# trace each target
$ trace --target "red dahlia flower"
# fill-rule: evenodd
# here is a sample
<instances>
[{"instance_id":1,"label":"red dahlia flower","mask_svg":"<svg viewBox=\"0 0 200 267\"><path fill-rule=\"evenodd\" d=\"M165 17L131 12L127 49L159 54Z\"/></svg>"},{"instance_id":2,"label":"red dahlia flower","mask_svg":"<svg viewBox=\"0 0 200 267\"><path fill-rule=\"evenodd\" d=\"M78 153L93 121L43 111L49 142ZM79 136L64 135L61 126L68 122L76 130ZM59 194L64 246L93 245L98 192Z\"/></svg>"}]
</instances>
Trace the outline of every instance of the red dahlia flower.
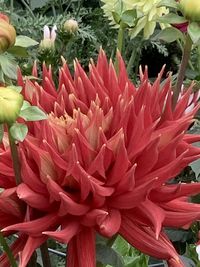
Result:
<instances>
[{"instance_id":1,"label":"red dahlia flower","mask_svg":"<svg viewBox=\"0 0 200 267\"><path fill-rule=\"evenodd\" d=\"M17 196L29 206L30 215L25 222L14 224L7 227L3 231L19 231L29 236L20 258L20 267L24 267L36 247L40 246L49 236L68 245L67 267L96 267L95 250L95 234L98 233L106 237L111 237L117 233L121 235L132 245L145 253L168 261L170 266L184 266L163 230L165 226L187 228L195 220L200 219L200 205L189 203L188 197L200 192L200 184L168 184L169 181L191 162L200 157L200 149L192 146L194 141L199 141L200 137L186 133L189 126L193 121L193 117L198 108L196 101L197 96L191 93L192 87L180 97L174 111L172 109L172 95L170 77L162 87L160 83L162 73L159 74L157 80L151 85L148 80L147 71L140 73L141 83L137 89L128 79L123 60L119 57L119 75L117 76L112 63L108 63L105 54L101 50L96 66L92 62L88 76L76 61L74 77L72 77L65 62L60 70L58 90L56 90L51 74L51 69L47 69L44 64L42 84L28 80L24 83L19 73L19 84L23 86L24 98L41 108L49 114L47 120L30 124L30 133L26 139L20 146L20 153L22 161L22 182L17 188ZM0 171L5 177L6 172L3 166ZM35 66L32 74L37 75Z\"/></svg>"}]
</instances>

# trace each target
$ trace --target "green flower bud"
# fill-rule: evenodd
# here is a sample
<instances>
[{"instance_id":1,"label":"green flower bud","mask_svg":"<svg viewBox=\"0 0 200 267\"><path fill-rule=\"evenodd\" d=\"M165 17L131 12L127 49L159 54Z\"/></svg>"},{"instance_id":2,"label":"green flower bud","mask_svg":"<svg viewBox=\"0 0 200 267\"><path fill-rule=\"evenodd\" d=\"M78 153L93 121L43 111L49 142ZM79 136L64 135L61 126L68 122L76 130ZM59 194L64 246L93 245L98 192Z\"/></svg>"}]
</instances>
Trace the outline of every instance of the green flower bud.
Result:
<instances>
[{"instance_id":1,"label":"green flower bud","mask_svg":"<svg viewBox=\"0 0 200 267\"><path fill-rule=\"evenodd\" d=\"M16 32L14 28L8 21L8 20L7 16L3 17L4 16L0 14L1 15L0 18L0 53L4 53L7 49L15 44L16 36Z\"/></svg>"},{"instance_id":2,"label":"green flower bud","mask_svg":"<svg viewBox=\"0 0 200 267\"><path fill-rule=\"evenodd\" d=\"M63 26L65 32L72 34L76 33L78 30L78 25L77 21L73 19L68 19L70 20L66 20Z\"/></svg>"},{"instance_id":3,"label":"green flower bud","mask_svg":"<svg viewBox=\"0 0 200 267\"><path fill-rule=\"evenodd\" d=\"M55 50L55 46L56 32L57 28L56 25L53 26L51 30L50 29L47 25L45 25L43 31L44 32L44 36L43 41L42 39L39 46L39 50L40 52L45 51L50 51L50 52Z\"/></svg>"},{"instance_id":4,"label":"green flower bud","mask_svg":"<svg viewBox=\"0 0 200 267\"><path fill-rule=\"evenodd\" d=\"M51 50L51 51L55 50L54 40L53 42L49 37L48 39L44 39L40 42L39 49L40 51L47 50Z\"/></svg>"},{"instance_id":5,"label":"green flower bud","mask_svg":"<svg viewBox=\"0 0 200 267\"><path fill-rule=\"evenodd\" d=\"M183 14L186 19L190 21L196 22L200 22L200 0L180 0L180 7Z\"/></svg>"},{"instance_id":6,"label":"green flower bud","mask_svg":"<svg viewBox=\"0 0 200 267\"><path fill-rule=\"evenodd\" d=\"M21 108L23 104L23 96L15 90L8 87L0 87L0 124L5 123L11 123L15 122L19 115Z\"/></svg>"}]
</instances>

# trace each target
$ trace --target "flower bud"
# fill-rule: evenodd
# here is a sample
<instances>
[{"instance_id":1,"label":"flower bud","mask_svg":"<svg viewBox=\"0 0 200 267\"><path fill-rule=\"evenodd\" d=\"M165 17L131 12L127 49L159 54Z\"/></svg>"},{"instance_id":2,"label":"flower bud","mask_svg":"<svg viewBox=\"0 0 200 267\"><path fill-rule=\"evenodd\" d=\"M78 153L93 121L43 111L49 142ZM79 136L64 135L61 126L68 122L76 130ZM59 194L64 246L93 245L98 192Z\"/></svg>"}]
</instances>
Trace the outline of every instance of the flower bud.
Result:
<instances>
[{"instance_id":1,"label":"flower bud","mask_svg":"<svg viewBox=\"0 0 200 267\"><path fill-rule=\"evenodd\" d=\"M54 50L55 48L55 46L56 32L57 28L55 24L50 31L49 27L46 25L45 24L43 31L44 36L40 43L39 48L40 52L42 50L46 51L44 50Z\"/></svg>"},{"instance_id":2,"label":"flower bud","mask_svg":"<svg viewBox=\"0 0 200 267\"><path fill-rule=\"evenodd\" d=\"M0 19L2 19L6 21L8 24L9 22L10 21L8 16L2 13L0 13Z\"/></svg>"},{"instance_id":3,"label":"flower bud","mask_svg":"<svg viewBox=\"0 0 200 267\"><path fill-rule=\"evenodd\" d=\"M72 34L76 33L78 30L78 25L77 21L73 19L68 19L70 20L66 20L63 26L65 32Z\"/></svg>"},{"instance_id":4,"label":"flower bud","mask_svg":"<svg viewBox=\"0 0 200 267\"><path fill-rule=\"evenodd\" d=\"M54 50L55 46L51 39L44 39L40 42L39 47L40 52L42 50Z\"/></svg>"},{"instance_id":5,"label":"flower bud","mask_svg":"<svg viewBox=\"0 0 200 267\"><path fill-rule=\"evenodd\" d=\"M0 14L0 53L4 53L7 49L15 44L16 36L16 32L13 26L9 23L9 19L6 15L2 14Z\"/></svg>"},{"instance_id":6,"label":"flower bud","mask_svg":"<svg viewBox=\"0 0 200 267\"><path fill-rule=\"evenodd\" d=\"M200 1L198 0L180 0L180 7L182 12L184 16L187 20L196 22L200 22Z\"/></svg>"},{"instance_id":7,"label":"flower bud","mask_svg":"<svg viewBox=\"0 0 200 267\"><path fill-rule=\"evenodd\" d=\"M11 123L15 122L19 115L21 107L22 107L23 103L23 96L15 90L8 87L0 87L0 124L5 123Z\"/></svg>"}]
</instances>

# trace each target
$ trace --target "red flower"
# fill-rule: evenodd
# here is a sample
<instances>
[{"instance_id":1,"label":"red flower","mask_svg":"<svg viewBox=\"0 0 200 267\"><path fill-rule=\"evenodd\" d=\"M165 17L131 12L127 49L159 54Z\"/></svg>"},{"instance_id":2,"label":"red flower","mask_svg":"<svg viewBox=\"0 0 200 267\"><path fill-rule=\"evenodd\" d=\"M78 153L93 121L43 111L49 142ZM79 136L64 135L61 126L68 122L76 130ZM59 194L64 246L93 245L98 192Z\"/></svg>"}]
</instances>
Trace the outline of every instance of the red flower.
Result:
<instances>
[{"instance_id":1,"label":"red flower","mask_svg":"<svg viewBox=\"0 0 200 267\"><path fill-rule=\"evenodd\" d=\"M143 252L155 257L168 260L170 266L184 266L163 230L164 226L181 227L188 227L194 221L200 218L200 212L199 205L188 202L187 197L200 192L200 184L171 184L167 183L192 161L200 157L200 148L193 147L192 143L200 140L199 136L185 134L197 109L197 95L191 94L192 88L182 94L173 112L172 107L172 98L170 77L162 87L160 83L162 72L151 86L148 80L147 73L140 73L141 85L137 88L131 83L127 76L123 60L119 57L119 73L117 77L112 63L108 64L105 54L101 50L96 67L92 62L88 77L77 61L75 65L74 79L72 78L65 61L60 71L58 91L55 86L51 76L51 69L43 68L43 77L42 84L28 80L24 84L19 74L19 84L23 86L24 97L33 104L39 106L49 114L48 120L30 124L30 134L20 147L20 151L22 162L22 176L23 182L17 188L18 197L29 205L30 215L25 222L16 224L6 227L4 231L17 231L30 235L20 258L20 267L25 267L33 250L49 237L68 244L67 267L96 267L95 250L95 232L107 237L111 237L117 233L121 235L131 244ZM35 66L32 74L37 75ZM0 171L6 177L3 167Z\"/></svg>"}]
</instances>

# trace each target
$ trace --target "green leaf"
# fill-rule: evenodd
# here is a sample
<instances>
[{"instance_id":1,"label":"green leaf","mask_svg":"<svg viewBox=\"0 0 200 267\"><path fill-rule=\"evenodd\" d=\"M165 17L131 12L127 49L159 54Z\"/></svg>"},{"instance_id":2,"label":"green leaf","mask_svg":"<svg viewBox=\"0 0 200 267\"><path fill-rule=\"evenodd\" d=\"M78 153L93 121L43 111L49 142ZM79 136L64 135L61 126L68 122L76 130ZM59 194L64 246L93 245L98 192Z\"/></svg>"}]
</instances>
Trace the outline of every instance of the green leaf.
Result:
<instances>
[{"instance_id":1,"label":"green leaf","mask_svg":"<svg viewBox=\"0 0 200 267\"><path fill-rule=\"evenodd\" d=\"M184 243L192 238L192 236L193 236L191 231L179 229L165 229L165 231L167 235L173 243L174 242L180 242Z\"/></svg>"},{"instance_id":2,"label":"green leaf","mask_svg":"<svg viewBox=\"0 0 200 267\"><path fill-rule=\"evenodd\" d=\"M19 34L16 38L15 46L25 47L25 48L37 45L38 43L38 42L27 36L20 35Z\"/></svg>"},{"instance_id":3,"label":"green leaf","mask_svg":"<svg viewBox=\"0 0 200 267\"><path fill-rule=\"evenodd\" d=\"M36 121L43 120L47 119L47 115L41 110L36 106L31 106L21 110L19 116L23 118L24 120L29 121Z\"/></svg>"},{"instance_id":4,"label":"green leaf","mask_svg":"<svg viewBox=\"0 0 200 267\"><path fill-rule=\"evenodd\" d=\"M101 244L97 244L96 247L96 257L97 261L105 265L109 264L109 265L117 267L124 267L124 262L122 256L116 252L116 251L109 247L105 245Z\"/></svg>"},{"instance_id":5,"label":"green leaf","mask_svg":"<svg viewBox=\"0 0 200 267\"><path fill-rule=\"evenodd\" d=\"M200 173L200 159L199 159L191 163L190 164L190 165L195 174L195 175L197 179Z\"/></svg>"},{"instance_id":6,"label":"green leaf","mask_svg":"<svg viewBox=\"0 0 200 267\"><path fill-rule=\"evenodd\" d=\"M1 64L0 67L0 82L5 83L5 79L3 71L1 67Z\"/></svg>"},{"instance_id":7,"label":"green leaf","mask_svg":"<svg viewBox=\"0 0 200 267\"><path fill-rule=\"evenodd\" d=\"M121 19L119 14L116 12L112 12L112 15L114 20L116 24L120 24Z\"/></svg>"},{"instance_id":8,"label":"green leaf","mask_svg":"<svg viewBox=\"0 0 200 267\"><path fill-rule=\"evenodd\" d=\"M190 165L192 169L195 174L195 175L197 179L200 173L200 159L198 159L189 164L189 167ZM200 148L200 142L195 142L193 145Z\"/></svg>"},{"instance_id":9,"label":"green leaf","mask_svg":"<svg viewBox=\"0 0 200 267\"><path fill-rule=\"evenodd\" d=\"M7 50L7 51L11 54L17 57L23 58L27 58L29 56L27 51L24 47L18 46L14 46L10 48Z\"/></svg>"},{"instance_id":10,"label":"green leaf","mask_svg":"<svg viewBox=\"0 0 200 267\"><path fill-rule=\"evenodd\" d=\"M198 23L194 22L193 22L189 24L188 29L188 35L189 33L191 40L192 38L193 43L196 43L200 41L200 27Z\"/></svg>"},{"instance_id":11,"label":"green leaf","mask_svg":"<svg viewBox=\"0 0 200 267\"><path fill-rule=\"evenodd\" d=\"M135 257L129 257L131 256L124 257L125 263L125 267L147 267L148 265L149 257L143 254L140 255Z\"/></svg>"},{"instance_id":12,"label":"green leaf","mask_svg":"<svg viewBox=\"0 0 200 267\"><path fill-rule=\"evenodd\" d=\"M114 7L114 11L119 14L122 14L124 6L123 1L121 0L119 0L115 2Z\"/></svg>"},{"instance_id":13,"label":"green leaf","mask_svg":"<svg viewBox=\"0 0 200 267\"><path fill-rule=\"evenodd\" d=\"M23 141L25 138L28 132L28 128L25 124L15 123L11 126L10 131L10 133L15 140L19 141Z\"/></svg>"},{"instance_id":14,"label":"green leaf","mask_svg":"<svg viewBox=\"0 0 200 267\"><path fill-rule=\"evenodd\" d=\"M28 101L24 100L23 103L22 108L21 106L21 111L30 107L31 105Z\"/></svg>"},{"instance_id":15,"label":"green leaf","mask_svg":"<svg viewBox=\"0 0 200 267\"><path fill-rule=\"evenodd\" d=\"M17 64L14 59L13 56L7 53L5 53L0 55L0 63L2 70L5 76L6 75L8 78L13 79L17 79Z\"/></svg>"},{"instance_id":16,"label":"green leaf","mask_svg":"<svg viewBox=\"0 0 200 267\"><path fill-rule=\"evenodd\" d=\"M4 133L4 128L3 124L0 124L0 143L2 141Z\"/></svg>"},{"instance_id":17,"label":"green leaf","mask_svg":"<svg viewBox=\"0 0 200 267\"><path fill-rule=\"evenodd\" d=\"M183 39L184 37L182 33L182 32L177 29L173 27L169 27L167 28L166 28L158 33L153 39L154 40L160 40L170 43L176 41L178 39Z\"/></svg>"},{"instance_id":18,"label":"green leaf","mask_svg":"<svg viewBox=\"0 0 200 267\"><path fill-rule=\"evenodd\" d=\"M134 26L135 24L135 20L137 16L136 10L134 9L132 10L127 10L122 13L121 20L130 27Z\"/></svg>"},{"instance_id":19,"label":"green leaf","mask_svg":"<svg viewBox=\"0 0 200 267\"><path fill-rule=\"evenodd\" d=\"M122 237L118 235L112 247L115 250L121 254L122 256L127 255L129 250L130 246L127 241L122 238Z\"/></svg>"},{"instance_id":20,"label":"green leaf","mask_svg":"<svg viewBox=\"0 0 200 267\"><path fill-rule=\"evenodd\" d=\"M162 0L162 2L161 0L158 6L159 7L163 7L161 6L168 7L177 8L178 6L177 2L173 0Z\"/></svg>"},{"instance_id":21,"label":"green leaf","mask_svg":"<svg viewBox=\"0 0 200 267\"><path fill-rule=\"evenodd\" d=\"M37 8L42 8L43 7L51 1L52 0L29 0L31 10L32 9L33 10Z\"/></svg>"},{"instance_id":22,"label":"green leaf","mask_svg":"<svg viewBox=\"0 0 200 267\"><path fill-rule=\"evenodd\" d=\"M197 264L195 265L193 265L191 266L200 267L200 262L198 258L198 255L196 251L196 245L194 244L187 244L186 242L186 251L185 255L191 259ZM188 265L186 266L190 266L192 265Z\"/></svg>"},{"instance_id":23,"label":"green leaf","mask_svg":"<svg viewBox=\"0 0 200 267\"><path fill-rule=\"evenodd\" d=\"M174 13L171 13L164 15L156 20L160 22L162 23L177 24L187 22L187 20L185 18Z\"/></svg>"}]
</instances>

